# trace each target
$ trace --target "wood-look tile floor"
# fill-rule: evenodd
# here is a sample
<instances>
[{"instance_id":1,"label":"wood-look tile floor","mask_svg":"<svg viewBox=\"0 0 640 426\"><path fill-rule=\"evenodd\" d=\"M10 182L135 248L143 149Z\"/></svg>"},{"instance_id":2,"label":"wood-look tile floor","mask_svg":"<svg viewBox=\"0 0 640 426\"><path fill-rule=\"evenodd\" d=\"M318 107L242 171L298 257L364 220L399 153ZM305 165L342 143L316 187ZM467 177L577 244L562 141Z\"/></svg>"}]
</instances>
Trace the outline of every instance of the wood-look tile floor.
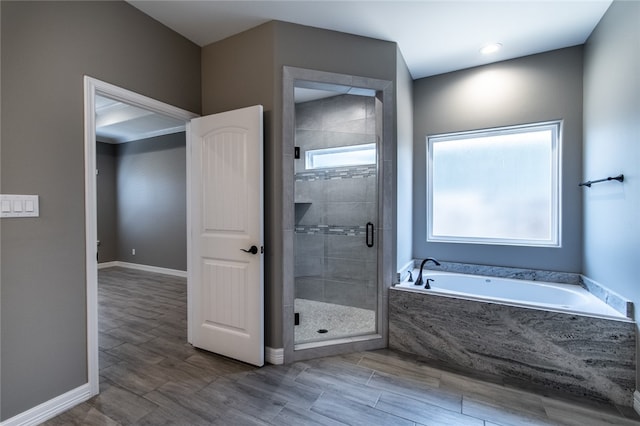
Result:
<instances>
[{"instance_id":1,"label":"wood-look tile floor","mask_svg":"<svg viewBox=\"0 0 640 426\"><path fill-rule=\"evenodd\" d=\"M100 394L45 423L49 425L375 425L471 425L485 426L506 425L640 425L639 417L632 410L603 405L578 405L436 369L412 356L385 350L322 358L283 366L254 367L193 348L186 341L186 284L184 279L121 268L109 268L99 273L100 328Z\"/></svg>"}]
</instances>

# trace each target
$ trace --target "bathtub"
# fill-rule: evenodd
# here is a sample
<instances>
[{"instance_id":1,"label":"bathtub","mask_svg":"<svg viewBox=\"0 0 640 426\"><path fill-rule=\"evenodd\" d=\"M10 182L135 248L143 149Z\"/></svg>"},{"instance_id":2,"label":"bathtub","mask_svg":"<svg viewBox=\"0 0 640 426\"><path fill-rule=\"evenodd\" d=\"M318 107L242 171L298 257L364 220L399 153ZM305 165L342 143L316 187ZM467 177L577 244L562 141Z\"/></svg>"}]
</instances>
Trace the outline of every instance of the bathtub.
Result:
<instances>
[{"instance_id":1,"label":"bathtub","mask_svg":"<svg viewBox=\"0 0 640 426\"><path fill-rule=\"evenodd\" d=\"M395 287L408 290L467 298L471 300L489 300L499 303L503 303L532 308L547 309L606 318L625 320L626 316L614 309L579 285L551 283L523 280L444 272L423 271L423 284L429 278L431 289L426 289L421 286L416 286L414 282L405 281ZM415 269L412 274L416 279L420 270Z\"/></svg>"},{"instance_id":2,"label":"bathtub","mask_svg":"<svg viewBox=\"0 0 640 426\"><path fill-rule=\"evenodd\" d=\"M406 281L389 288L388 300L389 330L389 348L416 355L436 366L475 376L492 376L498 382L546 395L577 397L585 400L632 406L635 387L636 324L577 284L562 284L433 271L423 272L423 281L430 277L431 289L425 289ZM419 272L415 269L412 277L417 278Z\"/></svg>"}]
</instances>

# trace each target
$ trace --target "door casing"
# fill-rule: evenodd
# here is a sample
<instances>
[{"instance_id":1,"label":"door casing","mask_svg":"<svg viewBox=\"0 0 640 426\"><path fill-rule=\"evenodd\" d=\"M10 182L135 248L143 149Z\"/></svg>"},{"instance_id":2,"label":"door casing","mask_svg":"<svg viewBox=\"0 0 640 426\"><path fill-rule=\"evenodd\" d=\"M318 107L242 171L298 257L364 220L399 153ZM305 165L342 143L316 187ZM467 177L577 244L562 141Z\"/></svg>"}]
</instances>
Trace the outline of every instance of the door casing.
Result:
<instances>
[{"instance_id":1,"label":"door casing","mask_svg":"<svg viewBox=\"0 0 640 426\"><path fill-rule=\"evenodd\" d=\"M160 114L184 121L186 125L186 151L190 151L190 137L189 121L199 115L96 79L85 75L84 80L84 130L85 198L85 244L86 272L87 356L88 374L87 379L92 396L99 394L98 327L98 294L96 249L97 233L97 203L96 172L96 145L95 98L98 94ZM191 194L189 190L190 186L189 178L191 166L188 154L187 156L187 259L189 259L190 233L191 226L189 222ZM191 279L187 278L187 293L190 294Z\"/></svg>"}]
</instances>

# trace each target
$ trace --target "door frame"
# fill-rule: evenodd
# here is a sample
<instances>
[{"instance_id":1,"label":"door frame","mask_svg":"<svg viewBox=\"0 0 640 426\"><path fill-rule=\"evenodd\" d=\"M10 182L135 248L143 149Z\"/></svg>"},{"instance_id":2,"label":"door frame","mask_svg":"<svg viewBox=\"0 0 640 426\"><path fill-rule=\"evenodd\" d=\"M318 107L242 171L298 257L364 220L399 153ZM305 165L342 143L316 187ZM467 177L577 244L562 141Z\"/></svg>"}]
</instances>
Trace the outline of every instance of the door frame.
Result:
<instances>
[{"instance_id":1,"label":"door frame","mask_svg":"<svg viewBox=\"0 0 640 426\"><path fill-rule=\"evenodd\" d=\"M351 352L384 348L388 340L387 303L388 290L394 279L395 253L395 241L394 232L396 199L393 189L396 185L396 141L393 118L395 109L393 81L287 66L283 66L282 107L282 182L282 209L283 213L282 240L283 252L281 259L283 289L282 294L282 327L284 362L288 363L320 356L328 356ZM295 102L294 89L296 85L318 89L333 90L337 87L353 89L364 89L375 92L376 132L378 143L378 219L376 231L378 244L377 261L378 293L377 316L377 334L324 342L323 346L300 349L295 349L294 336L294 310L295 288L293 251L294 243L294 190Z\"/></svg>"},{"instance_id":2,"label":"door frame","mask_svg":"<svg viewBox=\"0 0 640 426\"><path fill-rule=\"evenodd\" d=\"M189 276L190 264L189 250L191 237L190 210L191 199L189 178L191 167L188 153L190 152L190 128L189 123L191 119L200 116L191 112L159 101L85 75L84 80L84 157L85 179L85 245L86 279L87 371L87 379L92 396L99 394L99 357L98 334L98 293L96 248L97 236L97 203L96 170L96 120L95 101L96 95L102 95L141 108L176 119L184 121L186 129L186 143L187 161L186 165L187 179L186 197L187 219L187 292L188 306L190 306L191 280Z\"/></svg>"}]
</instances>

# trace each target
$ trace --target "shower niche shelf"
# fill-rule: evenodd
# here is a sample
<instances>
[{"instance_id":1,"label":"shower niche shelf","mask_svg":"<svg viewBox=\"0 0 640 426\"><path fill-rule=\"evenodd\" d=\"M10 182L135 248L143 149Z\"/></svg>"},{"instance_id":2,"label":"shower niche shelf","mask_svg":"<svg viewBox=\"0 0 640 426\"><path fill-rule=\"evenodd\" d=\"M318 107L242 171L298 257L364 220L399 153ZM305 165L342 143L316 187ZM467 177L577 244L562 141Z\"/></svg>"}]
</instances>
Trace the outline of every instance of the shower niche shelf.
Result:
<instances>
[{"instance_id":1,"label":"shower niche shelf","mask_svg":"<svg viewBox=\"0 0 640 426\"><path fill-rule=\"evenodd\" d=\"M296 200L294 203L295 218L294 222L297 226L298 225L302 219L309 210L310 209L312 204L311 201Z\"/></svg>"}]
</instances>

